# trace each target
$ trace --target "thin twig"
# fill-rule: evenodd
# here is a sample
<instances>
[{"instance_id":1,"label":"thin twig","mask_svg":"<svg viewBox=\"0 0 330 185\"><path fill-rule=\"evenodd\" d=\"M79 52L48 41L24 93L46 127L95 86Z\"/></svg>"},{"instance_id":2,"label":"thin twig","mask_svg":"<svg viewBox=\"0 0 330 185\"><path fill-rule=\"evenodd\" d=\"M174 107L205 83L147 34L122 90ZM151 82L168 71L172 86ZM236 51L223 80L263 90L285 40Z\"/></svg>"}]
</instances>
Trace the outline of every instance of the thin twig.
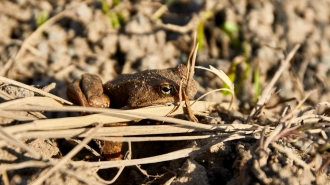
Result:
<instances>
[{"instance_id":1,"label":"thin twig","mask_svg":"<svg viewBox=\"0 0 330 185\"><path fill-rule=\"evenodd\" d=\"M90 146L86 144L86 145L83 146L95 156L100 157L101 155L91 147ZM69 139L72 141L77 143L78 144L79 144L83 141L76 139ZM73 135L72 137L74 137ZM52 138L51 136L50 138Z\"/></svg>"},{"instance_id":2,"label":"thin twig","mask_svg":"<svg viewBox=\"0 0 330 185\"><path fill-rule=\"evenodd\" d=\"M7 172L6 171L2 171L2 179L4 183L4 185L10 185L10 184Z\"/></svg>"},{"instance_id":3,"label":"thin twig","mask_svg":"<svg viewBox=\"0 0 330 185\"><path fill-rule=\"evenodd\" d=\"M190 67L188 68L187 77L188 75L186 86L186 88L182 90L184 90L183 95L185 102L189 118L193 121L196 122L198 122L198 120L193 113L193 111L192 111L188 96L189 96L190 85L192 82L194 73L195 63L197 54L198 46L198 42L194 47L192 51L193 51L192 60L187 62L190 63ZM193 39L196 40L196 39L197 38Z\"/></svg>"},{"instance_id":4,"label":"thin twig","mask_svg":"<svg viewBox=\"0 0 330 185\"><path fill-rule=\"evenodd\" d=\"M55 84L54 82L42 88L43 91L48 92L49 92L56 87L56 82Z\"/></svg>"}]
</instances>

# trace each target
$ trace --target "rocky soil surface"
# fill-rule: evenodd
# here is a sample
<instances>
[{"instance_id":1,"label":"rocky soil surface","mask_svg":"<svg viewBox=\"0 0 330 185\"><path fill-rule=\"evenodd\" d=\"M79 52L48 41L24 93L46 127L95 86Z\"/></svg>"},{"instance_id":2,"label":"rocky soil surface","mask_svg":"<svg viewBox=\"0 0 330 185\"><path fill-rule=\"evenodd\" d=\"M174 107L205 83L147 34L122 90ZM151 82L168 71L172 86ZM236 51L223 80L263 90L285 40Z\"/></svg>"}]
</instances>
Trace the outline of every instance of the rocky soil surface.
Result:
<instances>
[{"instance_id":1,"label":"rocky soil surface","mask_svg":"<svg viewBox=\"0 0 330 185\"><path fill-rule=\"evenodd\" d=\"M280 1L276 0L225 0L131 1L91 0L81 1L59 0L2 0L0 6L0 76L40 88L56 82L56 87L49 92L66 100L66 85L86 72L99 75L103 82L116 78L119 74L139 72L148 69L161 69L186 64L194 41L194 32L196 32L199 45L195 66L213 67L226 73L235 84L236 99L232 110L216 109L207 117L200 116L201 123L223 125L240 124L259 126L263 128L257 132L244 133L245 137L239 137L225 141L226 136L240 135L243 130L232 133L226 130L224 138L212 137L206 139L193 141L145 142L144 146L135 145L136 158L150 157L188 147L206 149L183 158L165 162L126 167L115 184L330 184L329 124L330 76L330 0L311 1L305 0ZM0 79L0 139L0 168L2 180L1 184L29 184L45 174L49 166L27 165L32 158L21 145L8 142L8 134L4 128L25 123L20 116L26 116L27 112L14 112L18 119L12 119L2 115L4 104L11 99L41 95L17 87ZM50 138L26 139L20 140L39 153L43 158L37 160L61 159L67 154L66 147L71 140L64 138L54 141ZM48 184L90 184L88 180L72 175L88 173L90 169L75 168L68 171L59 169L43 183ZM207 92L225 86L224 82L211 73L196 68L194 78L200 85L195 99ZM283 67L283 62L296 44L301 44L274 85L268 99L261 104L257 104L257 100ZM218 103L229 102L232 97L226 93L216 92L208 95L203 100ZM55 118L72 116L72 113L60 112L33 112L38 119ZM113 171L102 170L97 173L104 179L111 180ZM107 183L91 176L92 182ZM72 160L93 160L85 157L77 157ZM254 107L263 107L253 115ZM145 120L141 125L151 123Z\"/></svg>"}]
</instances>

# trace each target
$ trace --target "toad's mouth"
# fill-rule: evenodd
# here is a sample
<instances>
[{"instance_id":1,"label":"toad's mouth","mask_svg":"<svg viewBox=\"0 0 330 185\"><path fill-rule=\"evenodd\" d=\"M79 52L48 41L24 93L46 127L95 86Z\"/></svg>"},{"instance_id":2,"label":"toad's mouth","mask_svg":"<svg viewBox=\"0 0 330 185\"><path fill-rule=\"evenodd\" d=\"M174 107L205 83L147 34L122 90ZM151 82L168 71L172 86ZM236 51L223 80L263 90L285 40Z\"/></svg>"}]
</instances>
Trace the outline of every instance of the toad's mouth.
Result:
<instances>
[{"instance_id":1,"label":"toad's mouth","mask_svg":"<svg viewBox=\"0 0 330 185\"><path fill-rule=\"evenodd\" d=\"M179 104L179 102L169 101L165 103L166 106L170 106Z\"/></svg>"}]
</instances>

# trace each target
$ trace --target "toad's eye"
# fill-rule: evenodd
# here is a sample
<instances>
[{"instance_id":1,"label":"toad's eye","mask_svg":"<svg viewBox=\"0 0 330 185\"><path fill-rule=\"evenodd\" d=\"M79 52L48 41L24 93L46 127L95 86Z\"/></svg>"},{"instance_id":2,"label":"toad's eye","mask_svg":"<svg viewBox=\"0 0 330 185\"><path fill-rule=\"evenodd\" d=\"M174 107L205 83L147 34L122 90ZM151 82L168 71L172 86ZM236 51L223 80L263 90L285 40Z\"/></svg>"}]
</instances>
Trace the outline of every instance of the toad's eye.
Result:
<instances>
[{"instance_id":1,"label":"toad's eye","mask_svg":"<svg viewBox=\"0 0 330 185\"><path fill-rule=\"evenodd\" d=\"M167 83L165 84L160 85L160 90L163 94L168 95L173 91L173 86Z\"/></svg>"}]
</instances>

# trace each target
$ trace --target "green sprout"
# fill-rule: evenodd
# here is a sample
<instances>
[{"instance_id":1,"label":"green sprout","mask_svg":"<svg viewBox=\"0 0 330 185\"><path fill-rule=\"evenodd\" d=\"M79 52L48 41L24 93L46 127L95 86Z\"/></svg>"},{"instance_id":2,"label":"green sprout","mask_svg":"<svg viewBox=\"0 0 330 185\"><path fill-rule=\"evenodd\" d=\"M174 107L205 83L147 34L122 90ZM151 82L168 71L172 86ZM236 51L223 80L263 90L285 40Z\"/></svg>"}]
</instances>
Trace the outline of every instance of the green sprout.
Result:
<instances>
[{"instance_id":1,"label":"green sprout","mask_svg":"<svg viewBox=\"0 0 330 185\"><path fill-rule=\"evenodd\" d=\"M260 74L260 70L259 65L254 71L253 80L254 78L254 88L255 92L254 97L254 102L257 102L259 96L261 92Z\"/></svg>"},{"instance_id":2,"label":"green sprout","mask_svg":"<svg viewBox=\"0 0 330 185\"><path fill-rule=\"evenodd\" d=\"M45 11L41 11L38 16L37 18L37 22L35 23L37 23L37 27L39 27L48 20L49 17L49 13Z\"/></svg>"},{"instance_id":3,"label":"green sprout","mask_svg":"<svg viewBox=\"0 0 330 185\"><path fill-rule=\"evenodd\" d=\"M229 38L231 43L232 43L235 48L240 48L240 44L241 46L239 39L237 38L237 34L239 30L239 28L237 24L235 22L231 21L225 21L223 25L221 27L222 29L226 34Z\"/></svg>"},{"instance_id":4,"label":"green sprout","mask_svg":"<svg viewBox=\"0 0 330 185\"><path fill-rule=\"evenodd\" d=\"M200 43L198 49L198 50L202 50L204 45L203 43L204 37L204 24L206 20L210 18L213 14L213 12L211 11L206 11L202 16L202 17L198 25L197 30L197 42Z\"/></svg>"},{"instance_id":5,"label":"green sprout","mask_svg":"<svg viewBox=\"0 0 330 185\"><path fill-rule=\"evenodd\" d=\"M101 3L102 9L104 14L109 18L110 22L111 25L115 28L117 28L121 26L121 24L125 22L125 19L123 13L119 12L120 13L116 13L116 12L112 10L113 7L110 8L106 1L107 0L102 0ZM120 4L120 0L114 0L114 7L119 5Z\"/></svg>"},{"instance_id":6,"label":"green sprout","mask_svg":"<svg viewBox=\"0 0 330 185\"><path fill-rule=\"evenodd\" d=\"M199 25L198 23L197 32L197 42L200 43L198 49L198 50L202 50L204 45L203 43L204 37L204 21L200 21Z\"/></svg>"}]
</instances>

